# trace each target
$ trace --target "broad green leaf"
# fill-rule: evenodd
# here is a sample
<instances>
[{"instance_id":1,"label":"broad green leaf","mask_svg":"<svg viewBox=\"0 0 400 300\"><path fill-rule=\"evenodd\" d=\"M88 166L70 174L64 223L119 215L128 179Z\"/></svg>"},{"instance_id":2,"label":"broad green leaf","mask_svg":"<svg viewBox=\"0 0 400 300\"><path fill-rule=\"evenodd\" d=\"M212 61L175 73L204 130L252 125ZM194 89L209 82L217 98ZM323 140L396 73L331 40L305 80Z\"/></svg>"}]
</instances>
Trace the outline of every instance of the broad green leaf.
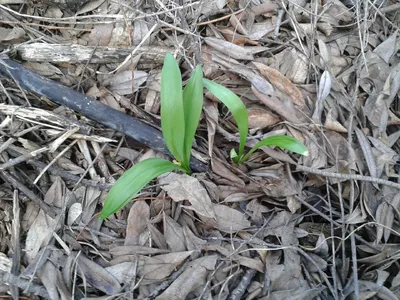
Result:
<instances>
[{"instance_id":1,"label":"broad green leaf","mask_svg":"<svg viewBox=\"0 0 400 300\"><path fill-rule=\"evenodd\" d=\"M265 139L257 143L241 160L241 162L243 162L247 160L250 156L253 153L258 149L263 146L275 146L306 156L308 155L308 150L306 146L302 143L296 139L292 137L284 135L275 135L277 136L272 136Z\"/></svg>"},{"instance_id":2,"label":"broad green leaf","mask_svg":"<svg viewBox=\"0 0 400 300\"><path fill-rule=\"evenodd\" d=\"M201 66L197 66L192 75L190 79L186 85L183 94L183 102L185 122L185 132L184 149L184 153L183 166L190 171L190 161L191 151L195 134L199 123L202 108L203 104L203 84L202 79L203 79Z\"/></svg>"},{"instance_id":3,"label":"broad green leaf","mask_svg":"<svg viewBox=\"0 0 400 300\"><path fill-rule=\"evenodd\" d=\"M203 83L206 88L226 106L232 114L237 124L239 132L240 138L239 152L237 157L239 160L243 156L248 130L248 114L245 106L242 101L238 96L228 89L216 83L206 79L203 79Z\"/></svg>"},{"instance_id":4,"label":"broad green leaf","mask_svg":"<svg viewBox=\"0 0 400 300\"><path fill-rule=\"evenodd\" d=\"M176 170L182 170L181 167L166 160L159 158L152 158L145 160L138 163L131 168L122 175L113 186L108 194L103 208L99 217L102 221L116 212L126 205L130 200L134 198L141 189L152 180L164 173Z\"/></svg>"},{"instance_id":5,"label":"broad green leaf","mask_svg":"<svg viewBox=\"0 0 400 300\"><path fill-rule=\"evenodd\" d=\"M161 80L161 124L163 136L166 144L169 150L178 162L182 163L184 156L184 148L185 126L183 101L182 88L182 82L181 75L178 64L172 54L167 53L164 60L164 65L162 69Z\"/></svg>"}]
</instances>

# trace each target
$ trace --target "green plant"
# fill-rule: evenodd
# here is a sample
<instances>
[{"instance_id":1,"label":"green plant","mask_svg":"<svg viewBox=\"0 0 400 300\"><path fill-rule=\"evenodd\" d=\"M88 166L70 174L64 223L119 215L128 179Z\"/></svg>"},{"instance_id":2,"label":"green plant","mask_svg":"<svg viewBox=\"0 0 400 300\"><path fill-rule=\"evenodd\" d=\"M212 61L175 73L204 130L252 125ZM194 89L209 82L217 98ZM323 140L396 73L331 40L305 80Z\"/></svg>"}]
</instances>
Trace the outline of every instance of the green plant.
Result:
<instances>
[{"instance_id":1,"label":"green plant","mask_svg":"<svg viewBox=\"0 0 400 300\"><path fill-rule=\"evenodd\" d=\"M277 135L265 138L259 142L246 154L244 152L248 130L248 114L245 106L237 95L223 86L209 80L203 79L204 86L216 97L223 103L225 104L232 114L238 127L240 139L239 148L239 153L234 149L231 150L230 155L233 161L238 164L244 163L250 156L253 153L262 146L276 146L306 156L308 155L308 149L303 143L292 137L284 135Z\"/></svg>"},{"instance_id":2,"label":"green plant","mask_svg":"<svg viewBox=\"0 0 400 300\"><path fill-rule=\"evenodd\" d=\"M191 175L190 162L191 151L203 104L203 86L207 88L211 93L221 100L231 112L238 126L240 138L239 153L232 149L231 156L235 163L242 163L247 160L249 156L261 146L278 146L306 156L308 150L302 143L291 137L285 136L273 136L259 142L245 156L244 151L248 129L248 116L246 108L238 96L228 89L218 84L203 78L201 66L197 66L182 93L182 81L179 67L175 59L171 54L167 53L162 71L161 82L161 126L164 139L168 149L175 158L175 163L159 158L152 158L139 162L123 174L114 185L107 196L104 206L100 214L99 218L103 220L119 210L135 197L140 190L153 179L167 172L178 170Z\"/></svg>"}]
</instances>

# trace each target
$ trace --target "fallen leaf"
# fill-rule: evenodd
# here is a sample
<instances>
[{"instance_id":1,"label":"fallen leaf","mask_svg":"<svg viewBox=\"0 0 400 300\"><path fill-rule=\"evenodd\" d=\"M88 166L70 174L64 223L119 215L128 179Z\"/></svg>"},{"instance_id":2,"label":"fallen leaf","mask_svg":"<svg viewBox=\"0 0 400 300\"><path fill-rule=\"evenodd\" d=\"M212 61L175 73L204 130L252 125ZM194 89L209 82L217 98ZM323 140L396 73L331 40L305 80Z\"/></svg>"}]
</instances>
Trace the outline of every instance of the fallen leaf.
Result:
<instances>
[{"instance_id":1,"label":"fallen leaf","mask_svg":"<svg viewBox=\"0 0 400 300\"><path fill-rule=\"evenodd\" d=\"M303 96L301 92L293 83L277 70L273 68L269 67L264 64L256 62L253 63L264 77L274 86L284 93L289 96L293 103L301 107L305 107L305 101Z\"/></svg>"},{"instance_id":2,"label":"fallen leaf","mask_svg":"<svg viewBox=\"0 0 400 300\"><path fill-rule=\"evenodd\" d=\"M159 296L154 299L159 300L168 300L172 299L181 300L185 300L189 294L194 291L198 288L204 286L208 275L210 271L214 270L219 255L209 255L204 257L196 259L190 263L179 277Z\"/></svg>"},{"instance_id":3,"label":"fallen leaf","mask_svg":"<svg viewBox=\"0 0 400 300\"><path fill-rule=\"evenodd\" d=\"M101 266L85 257L83 253L78 254L74 253L75 256L77 256L78 263L77 265L80 270L77 274L85 279L87 283L105 293L108 295L114 295L120 292L121 288L120 284L115 277L114 277Z\"/></svg>"},{"instance_id":4,"label":"fallen leaf","mask_svg":"<svg viewBox=\"0 0 400 300\"><path fill-rule=\"evenodd\" d=\"M216 227L220 230L227 233L233 233L244 229L250 227L250 222L246 218L244 214L237 210L225 205L214 204L214 210L216 217Z\"/></svg>"},{"instance_id":5,"label":"fallen leaf","mask_svg":"<svg viewBox=\"0 0 400 300\"><path fill-rule=\"evenodd\" d=\"M166 185L162 186L162 189L166 191L171 198L176 202L187 200L191 203L191 206L182 206L186 208L194 210L197 213L208 218L214 218L215 216L211 200L206 190L196 178L189 176L185 174L179 175L177 174L171 175L175 179ZM160 179L160 184L166 183L168 179Z\"/></svg>"},{"instance_id":6,"label":"fallen leaf","mask_svg":"<svg viewBox=\"0 0 400 300\"><path fill-rule=\"evenodd\" d=\"M252 107L248 108L248 113L249 127L250 129L257 128L262 128L272 126L279 122L281 120L276 115L260 107Z\"/></svg>"},{"instance_id":7,"label":"fallen leaf","mask_svg":"<svg viewBox=\"0 0 400 300\"><path fill-rule=\"evenodd\" d=\"M164 216L165 224L164 223L165 230L165 234L164 232L166 242L168 245L170 250L174 252L184 251L186 250L185 243L185 238L182 227L174 220L170 217L168 216Z\"/></svg>"},{"instance_id":8,"label":"fallen leaf","mask_svg":"<svg viewBox=\"0 0 400 300\"><path fill-rule=\"evenodd\" d=\"M126 236L124 244L126 246L132 246L139 245L140 237L141 233L145 230L150 219L150 209L148 205L145 201L135 201L130 210L127 221L127 225Z\"/></svg>"}]
</instances>

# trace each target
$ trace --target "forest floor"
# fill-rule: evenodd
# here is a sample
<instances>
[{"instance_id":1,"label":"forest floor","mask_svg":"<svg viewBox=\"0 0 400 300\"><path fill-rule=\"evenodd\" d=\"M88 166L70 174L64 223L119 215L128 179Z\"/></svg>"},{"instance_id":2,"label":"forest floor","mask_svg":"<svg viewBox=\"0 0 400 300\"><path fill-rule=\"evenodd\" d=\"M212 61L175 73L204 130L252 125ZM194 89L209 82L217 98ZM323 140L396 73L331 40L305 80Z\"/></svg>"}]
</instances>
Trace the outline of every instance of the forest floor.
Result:
<instances>
[{"instance_id":1,"label":"forest floor","mask_svg":"<svg viewBox=\"0 0 400 300\"><path fill-rule=\"evenodd\" d=\"M7 299L274 299L400 299L400 142L400 5L397 1L281 0L119 0L76 1L72 0L0 0L0 299ZM218 99L205 90L203 110L192 154L207 168L190 176L177 172L162 175L145 187L134 200L104 221L97 218L108 192L117 179L132 166L146 158L159 157L169 158L161 150L145 146L116 126L112 117L94 118L95 112L81 112L81 104L60 103L70 91L86 96L160 130L160 88L161 70L166 52L172 53L179 63L184 84L197 64L201 64L204 77L228 88L241 98L247 107L249 124L247 148L266 137L278 134L295 137L307 146L310 155L303 156L272 147L264 147L254 153L246 163L238 166L230 158L231 148L238 148L238 129L231 113ZM52 96L46 94L54 81L62 85ZM49 79L38 85L27 72Z\"/></svg>"}]
</instances>

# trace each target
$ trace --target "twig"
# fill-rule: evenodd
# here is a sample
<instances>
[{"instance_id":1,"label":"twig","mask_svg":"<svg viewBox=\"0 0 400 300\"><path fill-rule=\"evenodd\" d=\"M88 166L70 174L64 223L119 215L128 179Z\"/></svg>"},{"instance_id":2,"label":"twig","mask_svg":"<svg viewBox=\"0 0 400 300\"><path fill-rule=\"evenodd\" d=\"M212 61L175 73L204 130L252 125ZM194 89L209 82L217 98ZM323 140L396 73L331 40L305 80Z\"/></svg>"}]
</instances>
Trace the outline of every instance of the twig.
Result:
<instances>
[{"instance_id":1,"label":"twig","mask_svg":"<svg viewBox=\"0 0 400 300\"><path fill-rule=\"evenodd\" d=\"M299 165L297 165L297 170L322 176L339 179L352 180L357 180L375 183L384 185L398 189L400 189L400 184L387 180L366 176L355 174L349 174L337 173L321 170L303 166Z\"/></svg>"},{"instance_id":2,"label":"twig","mask_svg":"<svg viewBox=\"0 0 400 300\"><path fill-rule=\"evenodd\" d=\"M42 162L35 160L28 160L26 163L31 165L41 170L47 168L46 170L54 175L59 176L66 180L71 180L69 181L77 182L80 180L80 176L74 175L56 166L52 166L48 167L48 165ZM87 186L91 186L97 188L101 190L110 190L112 186L111 184L98 183L94 181L86 179L81 179L80 183ZM18 157L22 154L26 154L19 147L8 145L7 151L11 156ZM7 140L2 146L8 142Z\"/></svg>"},{"instance_id":3,"label":"twig","mask_svg":"<svg viewBox=\"0 0 400 300\"><path fill-rule=\"evenodd\" d=\"M12 233L12 262L11 273L16 276L18 276L20 267L21 256L20 237L20 212L18 192L17 190L14 190L13 201L13 210ZM10 289L13 299L19 299L19 290L17 286L11 284Z\"/></svg>"},{"instance_id":4,"label":"twig","mask_svg":"<svg viewBox=\"0 0 400 300\"><path fill-rule=\"evenodd\" d=\"M0 165L0 171L3 171L12 167L16 165L27 161L38 156L40 154L49 150L47 149L49 148L45 147L37 150L35 150L27 154L26 154L19 156L16 158L8 160L6 163Z\"/></svg>"},{"instance_id":5,"label":"twig","mask_svg":"<svg viewBox=\"0 0 400 300\"><path fill-rule=\"evenodd\" d=\"M230 295L229 300L240 300L244 294L254 276L256 275L257 271L258 270L252 269L248 269L243 276L238 286L234 289Z\"/></svg>"},{"instance_id":6,"label":"twig","mask_svg":"<svg viewBox=\"0 0 400 300\"><path fill-rule=\"evenodd\" d=\"M228 19L234 15L238 14L244 11L244 9L241 9L231 14L221 17L212 20L201 22L196 24L196 26L201 26L209 24L218 22L223 20Z\"/></svg>"},{"instance_id":7,"label":"twig","mask_svg":"<svg viewBox=\"0 0 400 300\"><path fill-rule=\"evenodd\" d=\"M360 293L359 286L357 258L357 252L355 240L355 236L351 234L350 238L351 244L352 264L353 273L354 285L354 290L355 298L353 299L360 299ZM354 225L350 225L350 230L353 231L354 229Z\"/></svg>"}]
</instances>

